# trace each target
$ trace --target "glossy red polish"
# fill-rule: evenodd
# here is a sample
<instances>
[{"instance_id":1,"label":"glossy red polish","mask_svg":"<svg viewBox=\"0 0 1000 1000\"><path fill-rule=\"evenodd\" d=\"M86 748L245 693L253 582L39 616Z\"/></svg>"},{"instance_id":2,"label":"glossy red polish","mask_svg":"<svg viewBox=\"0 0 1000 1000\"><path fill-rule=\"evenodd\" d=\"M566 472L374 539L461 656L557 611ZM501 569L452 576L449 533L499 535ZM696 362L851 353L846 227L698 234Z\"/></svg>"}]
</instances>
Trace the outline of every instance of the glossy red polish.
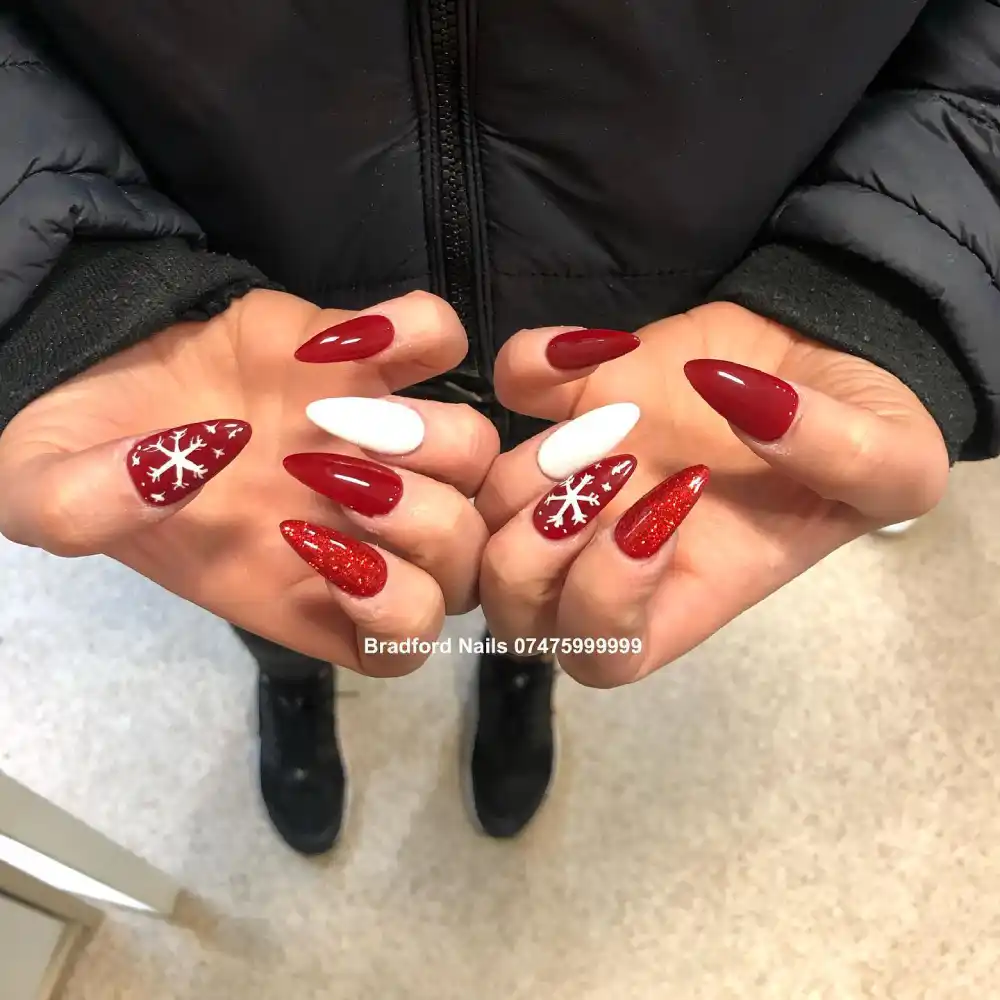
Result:
<instances>
[{"instance_id":1,"label":"glossy red polish","mask_svg":"<svg viewBox=\"0 0 1000 1000\"><path fill-rule=\"evenodd\" d=\"M791 426L799 406L799 396L793 387L772 375L753 368L729 362L709 359L697 359L685 364L685 373L690 383L708 404L732 424L747 435L763 442L772 442L784 436Z\"/></svg>"},{"instance_id":2,"label":"glossy red polish","mask_svg":"<svg viewBox=\"0 0 1000 1000\"><path fill-rule=\"evenodd\" d=\"M621 331L601 329L586 329L566 332L552 337L546 348L546 358L553 367L560 370L582 369L604 363L625 355L639 347L641 342L635 334Z\"/></svg>"},{"instance_id":3,"label":"glossy red polish","mask_svg":"<svg viewBox=\"0 0 1000 1000\"><path fill-rule=\"evenodd\" d=\"M697 502L711 475L706 465L696 465L688 468L661 482L629 509L618 522L614 537L620 549L628 556L635 559L647 559L656 554L669 540Z\"/></svg>"},{"instance_id":4,"label":"glossy red polish","mask_svg":"<svg viewBox=\"0 0 1000 1000\"><path fill-rule=\"evenodd\" d=\"M387 580L387 565L382 555L372 546L354 539L336 530L296 520L282 522L280 529L284 538L297 554L320 575L345 592L355 597L370 598L381 592Z\"/></svg>"},{"instance_id":5,"label":"glossy red polish","mask_svg":"<svg viewBox=\"0 0 1000 1000\"><path fill-rule=\"evenodd\" d=\"M203 486L232 462L248 444L253 430L247 422L231 419L220 419L205 422L186 424L148 436L135 444L126 456L126 466L133 484L145 503L151 506L168 506L178 502Z\"/></svg>"},{"instance_id":6,"label":"glossy red polish","mask_svg":"<svg viewBox=\"0 0 1000 1000\"><path fill-rule=\"evenodd\" d=\"M325 330L300 347L295 354L297 360L309 363L331 363L353 361L371 357L387 349L394 339L395 331L389 318L377 315L364 315L352 319Z\"/></svg>"},{"instance_id":7,"label":"glossy red polish","mask_svg":"<svg viewBox=\"0 0 1000 1000\"><path fill-rule=\"evenodd\" d=\"M372 461L338 454L318 453L303 453L287 456L283 463L286 471L309 488L343 506L369 517L385 515L396 507L403 495L403 482L399 475L391 469Z\"/></svg>"},{"instance_id":8,"label":"glossy red polish","mask_svg":"<svg viewBox=\"0 0 1000 1000\"><path fill-rule=\"evenodd\" d=\"M540 534L549 539L558 540L576 535L595 519L627 483L637 466L636 457L629 455L617 455L597 462L575 474L556 486L539 502L534 511L533 522Z\"/></svg>"}]
</instances>

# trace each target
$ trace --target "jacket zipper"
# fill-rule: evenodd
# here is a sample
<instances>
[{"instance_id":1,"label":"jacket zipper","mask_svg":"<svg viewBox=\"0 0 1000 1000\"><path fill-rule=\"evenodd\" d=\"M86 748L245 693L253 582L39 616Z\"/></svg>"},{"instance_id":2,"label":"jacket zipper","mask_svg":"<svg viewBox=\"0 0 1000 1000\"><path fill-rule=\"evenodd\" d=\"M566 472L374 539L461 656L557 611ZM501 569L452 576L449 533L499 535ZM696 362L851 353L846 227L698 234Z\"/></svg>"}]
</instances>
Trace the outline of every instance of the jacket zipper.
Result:
<instances>
[{"instance_id":1,"label":"jacket zipper","mask_svg":"<svg viewBox=\"0 0 1000 1000\"><path fill-rule=\"evenodd\" d=\"M472 367L474 373L489 378L492 364L480 287L481 251L476 234L476 194L471 178L476 165L473 161L474 140L467 99L467 72L463 42L470 0L421 0L426 3L424 25L431 187L429 209L436 224L431 227L434 291L449 301L469 333L472 352L463 368Z\"/></svg>"}]
</instances>

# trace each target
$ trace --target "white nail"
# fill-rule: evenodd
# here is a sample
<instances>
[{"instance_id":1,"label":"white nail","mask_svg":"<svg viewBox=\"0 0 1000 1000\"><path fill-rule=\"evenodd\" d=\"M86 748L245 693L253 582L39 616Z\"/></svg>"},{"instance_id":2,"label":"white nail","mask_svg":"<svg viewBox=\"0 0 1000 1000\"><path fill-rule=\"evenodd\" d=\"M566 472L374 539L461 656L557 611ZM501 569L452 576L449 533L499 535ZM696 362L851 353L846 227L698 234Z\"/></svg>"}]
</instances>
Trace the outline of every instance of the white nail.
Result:
<instances>
[{"instance_id":1,"label":"white nail","mask_svg":"<svg viewBox=\"0 0 1000 1000\"><path fill-rule=\"evenodd\" d=\"M543 474L555 481L562 481L574 473L607 455L628 436L640 418L640 409L636 404L628 402L608 405L588 412L559 428L542 443L537 456L538 465Z\"/></svg>"},{"instance_id":2,"label":"white nail","mask_svg":"<svg viewBox=\"0 0 1000 1000\"><path fill-rule=\"evenodd\" d=\"M402 404L383 399L359 397L337 397L311 402L306 409L307 418L327 433L367 450L387 455L406 455L416 450L424 440L425 426L421 416L413 409Z\"/></svg>"}]
</instances>

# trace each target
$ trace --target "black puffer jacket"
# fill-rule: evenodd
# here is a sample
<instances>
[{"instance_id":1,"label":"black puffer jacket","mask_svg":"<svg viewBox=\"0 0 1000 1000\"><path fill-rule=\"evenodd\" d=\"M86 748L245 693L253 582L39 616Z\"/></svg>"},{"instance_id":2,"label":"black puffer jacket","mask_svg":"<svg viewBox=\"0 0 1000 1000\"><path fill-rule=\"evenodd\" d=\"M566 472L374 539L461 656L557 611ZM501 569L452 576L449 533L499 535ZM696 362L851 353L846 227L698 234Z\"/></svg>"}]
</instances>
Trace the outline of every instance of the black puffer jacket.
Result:
<instances>
[{"instance_id":1,"label":"black puffer jacket","mask_svg":"<svg viewBox=\"0 0 1000 1000\"><path fill-rule=\"evenodd\" d=\"M913 387L941 423L953 455L975 459L1000 452L1000 7L991 0L548 0L247 0L240 4L151 0L38 0L0 24L0 422L72 373L179 318L212 314L253 285L275 282L324 306L359 307L419 287L448 296L466 322L473 348L463 370L449 380L482 394L498 344L520 326L563 324L633 328L711 299L731 299L890 369Z\"/></svg>"}]
</instances>

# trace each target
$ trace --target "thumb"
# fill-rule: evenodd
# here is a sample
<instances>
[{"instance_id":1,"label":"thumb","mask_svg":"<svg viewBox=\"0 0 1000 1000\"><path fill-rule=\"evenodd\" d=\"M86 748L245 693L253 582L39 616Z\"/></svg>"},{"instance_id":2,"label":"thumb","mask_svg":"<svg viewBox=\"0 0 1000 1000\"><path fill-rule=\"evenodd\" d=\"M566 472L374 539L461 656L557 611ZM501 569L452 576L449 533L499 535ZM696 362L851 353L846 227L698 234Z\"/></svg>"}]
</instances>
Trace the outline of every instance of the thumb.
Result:
<instances>
[{"instance_id":1,"label":"thumb","mask_svg":"<svg viewBox=\"0 0 1000 1000\"><path fill-rule=\"evenodd\" d=\"M251 426L238 419L221 419L182 425L141 437L113 440L71 454L55 447L36 446L28 453L15 449L0 456L0 533L14 542L40 548L62 556L79 556L103 552L113 540L169 518L192 500L199 490L238 456L250 440Z\"/></svg>"},{"instance_id":2,"label":"thumb","mask_svg":"<svg viewBox=\"0 0 1000 1000\"><path fill-rule=\"evenodd\" d=\"M935 507L945 492L949 468L947 450L938 426L916 397L895 377L860 359L848 359L857 369L845 369L841 357L830 379L840 395L856 394L857 402L836 398L816 386L793 385L765 372L727 361L700 359L685 364L687 379L707 403L727 420L744 443L767 463L826 499L843 502L868 517L888 524L917 517ZM871 398L871 389L878 388L878 404L860 402Z\"/></svg>"}]
</instances>

